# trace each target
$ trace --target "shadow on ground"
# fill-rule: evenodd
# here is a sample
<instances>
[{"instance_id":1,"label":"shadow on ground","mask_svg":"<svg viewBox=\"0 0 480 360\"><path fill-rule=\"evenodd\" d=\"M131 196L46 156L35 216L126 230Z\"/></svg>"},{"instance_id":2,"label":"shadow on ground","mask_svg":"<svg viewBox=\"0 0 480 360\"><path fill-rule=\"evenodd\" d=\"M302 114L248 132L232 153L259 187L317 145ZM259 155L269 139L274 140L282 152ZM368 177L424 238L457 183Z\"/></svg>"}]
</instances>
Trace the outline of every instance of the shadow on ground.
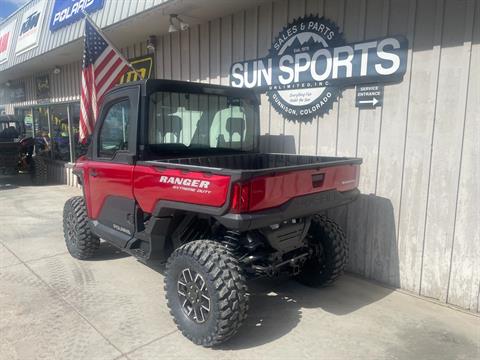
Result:
<instances>
[{"instance_id":1,"label":"shadow on ground","mask_svg":"<svg viewBox=\"0 0 480 360\"><path fill-rule=\"evenodd\" d=\"M392 292L392 290L361 281L345 275L332 286L320 288L309 288L289 278L255 280L248 283L250 296L250 307L247 319L235 337L218 348L226 350L235 350L252 348L275 341L292 331L302 320L305 309L318 309L330 314L341 316L347 315L380 300ZM369 195L362 195L353 207L348 208L350 219L343 213L343 219L336 220L346 229L350 242L350 266L355 272L375 278L385 283L396 284L398 280L398 254L394 251L385 251L381 248L396 249L395 227L391 202L387 199ZM103 244L102 251L95 260L113 259L123 254L107 244ZM371 247L375 246L383 251L373 251L373 257L364 258L358 255L367 245ZM164 276L164 265L159 262L147 262L150 268ZM366 269L371 271L359 271L351 264L361 264L362 270ZM383 266L376 265L380 258ZM389 258L384 258L387 252ZM370 265L370 260L374 265Z\"/></svg>"},{"instance_id":2,"label":"shadow on ground","mask_svg":"<svg viewBox=\"0 0 480 360\"><path fill-rule=\"evenodd\" d=\"M304 286L291 279L263 280L257 280L249 283L250 303L248 318L234 338L221 346L221 349L230 350L248 349L272 342L284 336L293 330L302 320L304 309L320 309L328 313L340 316L349 314L380 300L392 292L390 289L379 287L374 292L362 290L357 278L355 282L350 276L339 279L335 285L322 288L312 288ZM352 296L353 292L357 296Z\"/></svg>"},{"instance_id":3,"label":"shadow on ground","mask_svg":"<svg viewBox=\"0 0 480 360\"><path fill-rule=\"evenodd\" d=\"M102 240L99 248L95 254L96 255L88 260L89 261L105 261L118 259L126 257L131 255L126 253L105 241Z\"/></svg>"},{"instance_id":4,"label":"shadow on ground","mask_svg":"<svg viewBox=\"0 0 480 360\"><path fill-rule=\"evenodd\" d=\"M0 191L10 190L15 189L21 186L27 186L32 185L32 183L30 177L22 174L23 175L0 175Z\"/></svg>"},{"instance_id":5,"label":"shadow on ground","mask_svg":"<svg viewBox=\"0 0 480 360\"><path fill-rule=\"evenodd\" d=\"M37 187L39 188L58 185L62 184L50 182L45 185L37 186L32 183L31 175L27 173L21 173L23 174L9 175L0 175L0 191L6 190L10 190L15 189L21 187Z\"/></svg>"}]
</instances>

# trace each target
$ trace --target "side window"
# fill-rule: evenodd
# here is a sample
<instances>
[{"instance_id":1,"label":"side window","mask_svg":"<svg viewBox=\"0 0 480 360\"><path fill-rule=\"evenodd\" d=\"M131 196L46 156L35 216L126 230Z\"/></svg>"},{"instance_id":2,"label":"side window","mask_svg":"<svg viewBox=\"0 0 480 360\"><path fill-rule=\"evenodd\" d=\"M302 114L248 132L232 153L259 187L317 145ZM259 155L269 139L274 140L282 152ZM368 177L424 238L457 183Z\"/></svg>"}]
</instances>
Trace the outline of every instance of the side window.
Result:
<instances>
[{"instance_id":1,"label":"side window","mask_svg":"<svg viewBox=\"0 0 480 360\"><path fill-rule=\"evenodd\" d=\"M111 106L107 113L101 128L99 138L99 156L101 157L112 158L117 150L128 150L128 145L129 115L130 105L129 100L124 100Z\"/></svg>"}]
</instances>

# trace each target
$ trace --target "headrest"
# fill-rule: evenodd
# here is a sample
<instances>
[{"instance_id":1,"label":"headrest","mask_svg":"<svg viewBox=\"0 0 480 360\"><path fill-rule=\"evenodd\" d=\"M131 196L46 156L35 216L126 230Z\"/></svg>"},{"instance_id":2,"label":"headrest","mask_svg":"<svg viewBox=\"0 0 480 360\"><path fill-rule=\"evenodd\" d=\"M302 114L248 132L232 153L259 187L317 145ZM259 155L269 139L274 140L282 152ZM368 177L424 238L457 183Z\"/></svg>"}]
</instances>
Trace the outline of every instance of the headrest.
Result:
<instances>
[{"instance_id":1,"label":"headrest","mask_svg":"<svg viewBox=\"0 0 480 360\"><path fill-rule=\"evenodd\" d=\"M237 117L231 117L226 120L226 128L229 133L230 137L232 137L235 133L239 134L241 138L243 138L243 134L245 127L245 121L243 118Z\"/></svg>"},{"instance_id":2,"label":"headrest","mask_svg":"<svg viewBox=\"0 0 480 360\"><path fill-rule=\"evenodd\" d=\"M163 126L163 133L170 133L179 134L182 130L183 123L182 118L176 115L168 115L168 117L164 123Z\"/></svg>"}]
</instances>

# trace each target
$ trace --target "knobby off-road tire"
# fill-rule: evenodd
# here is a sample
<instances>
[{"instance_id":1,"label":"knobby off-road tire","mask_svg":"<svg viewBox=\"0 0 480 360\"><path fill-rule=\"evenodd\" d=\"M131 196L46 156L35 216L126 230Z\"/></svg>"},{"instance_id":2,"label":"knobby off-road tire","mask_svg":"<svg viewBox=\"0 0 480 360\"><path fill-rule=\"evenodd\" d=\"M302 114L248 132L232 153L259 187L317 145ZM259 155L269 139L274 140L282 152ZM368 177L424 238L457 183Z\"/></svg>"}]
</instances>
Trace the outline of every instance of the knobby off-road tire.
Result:
<instances>
[{"instance_id":1,"label":"knobby off-road tire","mask_svg":"<svg viewBox=\"0 0 480 360\"><path fill-rule=\"evenodd\" d=\"M305 263L300 273L297 277L298 281L309 286L319 286L332 284L339 276L343 274L348 258L348 245L345 234L338 224L325 216L321 215L316 215L313 219L307 236L310 244L317 249L316 255Z\"/></svg>"},{"instance_id":2,"label":"knobby off-road tire","mask_svg":"<svg viewBox=\"0 0 480 360\"><path fill-rule=\"evenodd\" d=\"M221 244L208 240L198 240L186 244L175 250L168 260L166 267L165 288L167 303L176 325L183 335L198 345L209 347L222 343L233 336L246 318L248 309L248 298L246 281L236 258ZM203 307L197 313L191 305L195 303L195 293L200 299L200 303ZM195 278L194 284L188 280Z\"/></svg>"},{"instance_id":3,"label":"knobby off-road tire","mask_svg":"<svg viewBox=\"0 0 480 360\"><path fill-rule=\"evenodd\" d=\"M46 160L41 157L35 156L31 158L31 176L33 184L38 186L45 185L47 182L47 165L45 161Z\"/></svg>"},{"instance_id":4,"label":"knobby off-road tire","mask_svg":"<svg viewBox=\"0 0 480 360\"><path fill-rule=\"evenodd\" d=\"M78 197L73 197L66 201L63 212L63 224L64 236L67 248L70 254L75 258L83 260L86 259L91 258L99 247L100 243L100 239L91 233L88 221L86 206L83 197L77 196Z\"/></svg>"}]
</instances>

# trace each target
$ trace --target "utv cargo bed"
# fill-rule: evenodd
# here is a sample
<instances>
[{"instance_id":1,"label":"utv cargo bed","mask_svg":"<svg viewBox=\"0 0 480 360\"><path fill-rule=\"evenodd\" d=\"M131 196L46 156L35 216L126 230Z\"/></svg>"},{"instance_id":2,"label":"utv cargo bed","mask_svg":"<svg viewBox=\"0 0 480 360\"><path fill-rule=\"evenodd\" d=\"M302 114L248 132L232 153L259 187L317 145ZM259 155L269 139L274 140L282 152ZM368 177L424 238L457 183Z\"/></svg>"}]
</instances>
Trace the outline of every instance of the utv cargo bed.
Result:
<instances>
[{"instance_id":1,"label":"utv cargo bed","mask_svg":"<svg viewBox=\"0 0 480 360\"><path fill-rule=\"evenodd\" d=\"M227 175L242 175L242 178L297 170L310 169L318 169L335 166L361 164L362 159L358 158L315 156L266 153L239 153L235 154L212 156L183 157L178 158L146 161L142 163L158 167L182 169L196 171L203 171Z\"/></svg>"}]
</instances>

